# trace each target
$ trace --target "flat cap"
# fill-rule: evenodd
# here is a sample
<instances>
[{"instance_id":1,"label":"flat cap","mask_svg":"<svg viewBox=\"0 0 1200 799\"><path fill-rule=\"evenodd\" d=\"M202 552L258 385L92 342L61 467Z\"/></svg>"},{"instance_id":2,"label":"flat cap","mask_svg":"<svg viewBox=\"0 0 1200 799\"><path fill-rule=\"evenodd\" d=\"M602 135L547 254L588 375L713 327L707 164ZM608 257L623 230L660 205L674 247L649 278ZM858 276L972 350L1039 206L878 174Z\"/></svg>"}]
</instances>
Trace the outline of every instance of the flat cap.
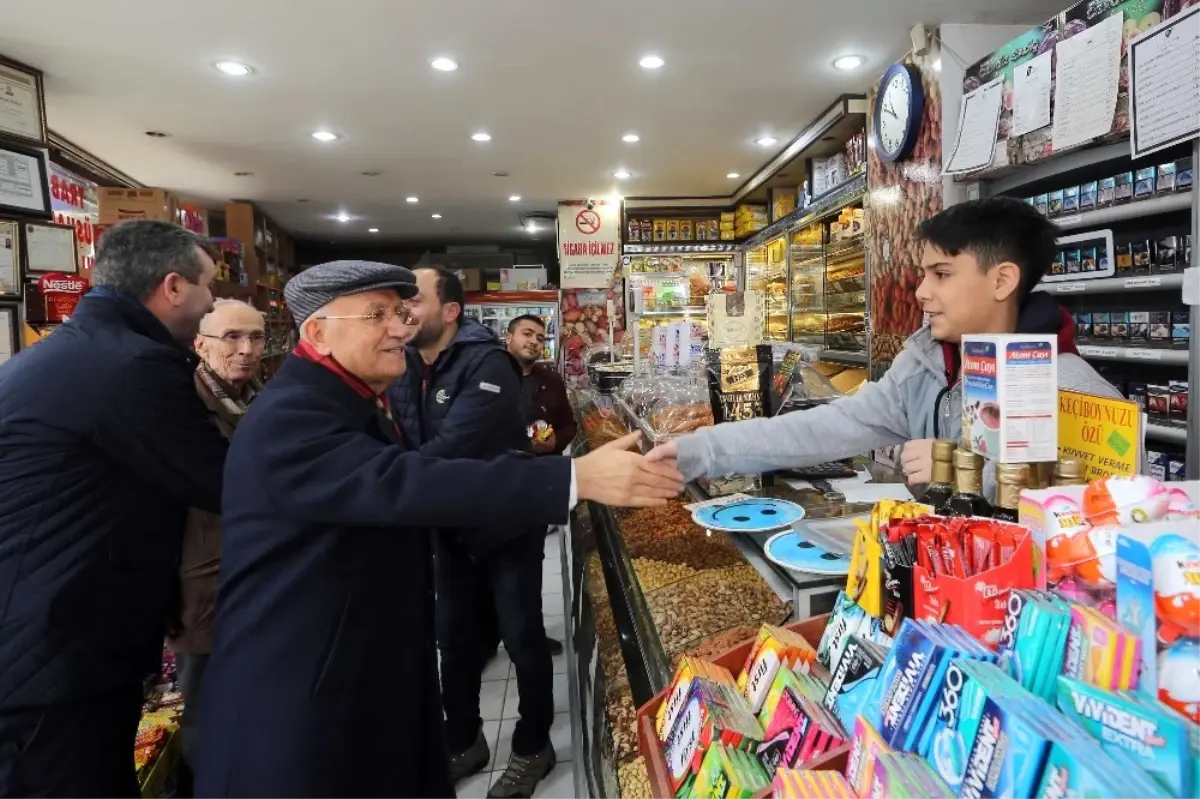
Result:
<instances>
[{"instance_id":1,"label":"flat cap","mask_svg":"<svg viewBox=\"0 0 1200 799\"><path fill-rule=\"evenodd\" d=\"M414 274L405 267L375 262L354 260L340 260L312 266L291 278L284 287L285 298L298 326L323 307L338 297L372 291L394 289L405 299L412 298L418 291Z\"/></svg>"}]
</instances>

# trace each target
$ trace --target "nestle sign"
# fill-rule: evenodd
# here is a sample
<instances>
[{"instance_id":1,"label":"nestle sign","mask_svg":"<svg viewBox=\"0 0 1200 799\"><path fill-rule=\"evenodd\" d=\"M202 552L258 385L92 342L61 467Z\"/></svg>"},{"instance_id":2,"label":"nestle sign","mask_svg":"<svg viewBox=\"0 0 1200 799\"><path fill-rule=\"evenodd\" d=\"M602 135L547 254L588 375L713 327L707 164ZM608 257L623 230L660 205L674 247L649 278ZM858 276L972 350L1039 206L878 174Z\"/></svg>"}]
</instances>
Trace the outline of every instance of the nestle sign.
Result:
<instances>
[{"instance_id":1,"label":"nestle sign","mask_svg":"<svg viewBox=\"0 0 1200 799\"><path fill-rule=\"evenodd\" d=\"M38 289L44 298L46 310L46 322L62 322L72 314L81 297L89 289L89 281L79 276L62 273L47 273L38 279Z\"/></svg>"}]
</instances>

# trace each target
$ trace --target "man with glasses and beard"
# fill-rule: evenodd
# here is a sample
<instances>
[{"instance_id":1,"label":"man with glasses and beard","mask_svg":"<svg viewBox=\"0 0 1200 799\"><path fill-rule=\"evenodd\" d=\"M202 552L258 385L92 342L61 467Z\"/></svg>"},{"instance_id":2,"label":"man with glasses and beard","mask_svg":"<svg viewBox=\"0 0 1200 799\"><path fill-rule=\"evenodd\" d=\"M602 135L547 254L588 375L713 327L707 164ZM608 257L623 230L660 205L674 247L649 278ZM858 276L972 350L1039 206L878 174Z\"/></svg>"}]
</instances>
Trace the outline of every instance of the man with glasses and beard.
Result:
<instances>
[{"instance_id":1,"label":"man with glasses and beard","mask_svg":"<svg viewBox=\"0 0 1200 799\"><path fill-rule=\"evenodd\" d=\"M457 782L486 769L492 757L482 731L479 693L486 659L497 634L514 666L520 699L519 718L513 733L512 756L504 776L491 788L490 796L531 796L537 783L553 769L557 758L549 739L554 716L553 663L542 617L541 572L546 527L534 524L492 525L485 536L476 531L442 528L437 533L435 566L442 689L453 780ZM464 296L459 277L443 267L415 269L418 292L410 304L419 328L409 349L408 370L390 395L406 435L419 443L422 454L449 457L491 458L512 451L529 451L521 409L521 372L518 364L486 326L463 316Z\"/></svg>"},{"instance_id":2,"label":"man with glasses and beard","mask_svg":"<svg viewBox=\"0 0 1200 799\"><path fill-rule=\"evenodd\" d=\"M407 303L418 291L410 270L381 263L346 261L313 266L290 280L283 291L300 329L301 343L255 399L232 440L224 478L222 575L217 605L214 648L205 679L196 795L207 796L453 796L437 673L431 529L457 529L464 538L493 536L498 531L565 523L570 509L579 499L624 506L660 506L683 488L675 470L624 450L637 442L634 435L577 459L536 459L522 452L487 460L446 460L421 454L395 423L386 391L408 368L406 345L414 332Z\"/></svg>"}]
</instances>

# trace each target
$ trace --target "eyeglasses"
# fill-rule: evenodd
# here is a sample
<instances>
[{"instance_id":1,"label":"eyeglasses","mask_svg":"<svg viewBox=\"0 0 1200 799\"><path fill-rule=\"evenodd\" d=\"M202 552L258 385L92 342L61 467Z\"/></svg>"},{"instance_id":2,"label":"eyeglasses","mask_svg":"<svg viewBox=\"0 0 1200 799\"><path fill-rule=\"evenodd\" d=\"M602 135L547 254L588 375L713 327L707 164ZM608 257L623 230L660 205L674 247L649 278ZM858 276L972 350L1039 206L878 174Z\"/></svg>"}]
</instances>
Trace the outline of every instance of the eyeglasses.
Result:
<instances>
[{"instance_id":1,"label":"eyeglasses","mask_svg":"<svg viewBox=\"0 0 1200 799\"><path fill-rule=\"evenodd\" d=\"M402 324L410 324L414 321L411 311L406 305L395 308L383 308L364 314L342 315L325 315L312 317L318 319L344 319L364 321L373 326L383 326L389 323L394 319L398 319Z\"/></svg>"},{"instance_id":2,"label":"eyeglasses","mask_svg":"<svg viewBox=\"0 0 1200 799\"><path fill-rule=\"evenodd\" d=\"M256 332L246 333L231 331L220 335L204 334L200 334L202 337L220 340L221 342L235 347L240 345L243 341L249 341L253 347L264 347L267 339L265 332Z\"/></svg>"}]
</instances>

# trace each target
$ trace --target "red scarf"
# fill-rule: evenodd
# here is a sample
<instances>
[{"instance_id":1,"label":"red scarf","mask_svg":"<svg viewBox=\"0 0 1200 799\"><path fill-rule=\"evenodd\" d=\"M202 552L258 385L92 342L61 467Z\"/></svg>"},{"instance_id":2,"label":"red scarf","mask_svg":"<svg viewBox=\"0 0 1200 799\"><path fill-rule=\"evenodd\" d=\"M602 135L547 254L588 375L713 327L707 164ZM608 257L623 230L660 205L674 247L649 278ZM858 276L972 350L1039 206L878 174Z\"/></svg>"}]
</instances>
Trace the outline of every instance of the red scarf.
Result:
<instances>
[{"instance_id":1,"label":"red scarf","mask_svg":"<svg viewBox=\"0 0 1200 799\"><path fill-rule=\"evenodd\" d=\"M392 418L390 403L385 391L377 394L362 379L351 373L331 356L320 355L308 342L302 341L294 349L293 354L302 359L321 365L341 378L343 382L364 399L374 399L377 405L386 418L393 423L398 433L402 432Z\"/></svg>"}]
</instances>

